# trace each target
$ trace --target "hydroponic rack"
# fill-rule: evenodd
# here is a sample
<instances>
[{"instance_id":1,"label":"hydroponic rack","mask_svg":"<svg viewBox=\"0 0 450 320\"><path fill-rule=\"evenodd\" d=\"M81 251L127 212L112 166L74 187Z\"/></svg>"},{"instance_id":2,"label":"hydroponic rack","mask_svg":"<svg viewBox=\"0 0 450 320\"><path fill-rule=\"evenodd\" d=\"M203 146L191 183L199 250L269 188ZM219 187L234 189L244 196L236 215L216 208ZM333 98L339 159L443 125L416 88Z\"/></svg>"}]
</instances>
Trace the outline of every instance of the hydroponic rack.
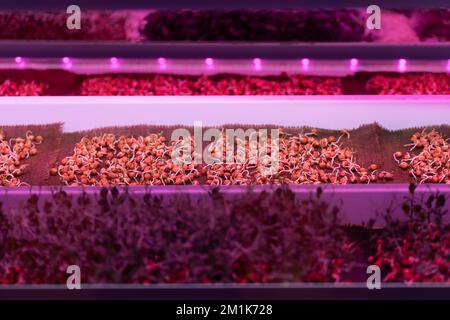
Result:
<instances>
[{"instance_id":1,"label":"hydroponic rack","mask_svg":"<svg viewBox=\"0 0 450 320\"><path fill-rule=\"evenodd\" d=\"M412 72L450 72L449 47L447 43L431 43L393 45L389 44L345 43L143 43L38 41L1 41L0 46L0 68L17 70L36 69L62 69L82 74L140 72L196 74L235 73L258 75L288 73L342 75L363 71ZM65 133L108 126L145 124L190 126L199 119L206 126L218 126L230 123L293 126L305 125L332 129L357 127L363 124L377 122L389 129L445 124L450 124L450 96L423 97L419 96L385 97L350 96L345 97L86 97L0 98L0 107L3 113L0 125L35 124L63 122ZM64 286L0 286L0 298L28 298L89 299L98 298L183 299L195 297L205 299L266 299L270 298L305 299L414 299L418 298L449 299L449 284L408 286L400 284L386 285L380 293L367 290L365 283L346 285L323 284L319 285L293 283L266 285L138 285L89 285L79 292L68 292ZM361 225L391 207L394 216L402 218L402 210L396 205L408 195L408 184L391 184L387 185L321 185L325 201L342 206L342 220L344 224ZM84 9L132 9L136 8L173 9L198 9L335 8L363 7L373 3L369 1L232 1L156 1L148 2L131 0L126 2L96 1L81 1L77 3ZM99 187L33 187L0 188L0 200L6 209L13 211L24 205L30 195L39 194L42 201L61 189L75 197L83 193L98 194ZM187 186L170 187L135 187L126 189L139 197L148 191L165 198L184 195L200 199L207 196L211 188ZM2 1L1 10L64 10L71 1ZM393 8L415 8L448 7L448 1L378 1L378 6ZM446 185L424 185L417 188L417 194L424 198L437 192L450 195L450 187ZM306 197L316 192L318 185L291 187L298 197ZM220 188L228 198L247 192L247 187L233 186ZM256 191L273 190L279 186L254 187Z\"/></svg>"}]
</instances>

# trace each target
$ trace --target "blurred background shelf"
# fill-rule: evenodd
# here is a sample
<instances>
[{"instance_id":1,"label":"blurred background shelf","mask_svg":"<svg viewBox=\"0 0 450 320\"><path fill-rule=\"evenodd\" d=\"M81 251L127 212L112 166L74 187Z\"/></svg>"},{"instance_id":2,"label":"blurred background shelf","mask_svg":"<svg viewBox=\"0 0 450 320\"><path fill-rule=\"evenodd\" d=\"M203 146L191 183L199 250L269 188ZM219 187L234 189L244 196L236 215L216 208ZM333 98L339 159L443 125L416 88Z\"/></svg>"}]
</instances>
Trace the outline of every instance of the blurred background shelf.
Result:
<instances>
[{"instance_id":1,"label":"blurred background shelf","mask_svg":"<svg viewBox=\"0 0 450 320\"><path fill-rule=\"evenodd\" d=\"M138 43L120 42L54 41L18 41L0 41L0 57L48 57L107 58L113 57L122 58L147 59L160 57L178 59L204 59L209 57L216 59L251 59L255 58L268 59L349 59L353 58L382 60L391 59L446 60L450 58L450 43L394 44L366 43L264 43L226 42L219 43L165 42Z\"/></svg>"},{"instance_id":2,"label":"blurred background shelf","mask_svg":"<svg viewBox=\"0 0 450 320\"><path fill-rule=\"evenodd\" d=\"M347 0L343 1L329 0L305 0L301 1L291 0L243 0L237 1L217 0L213 1L195 0L156 0L152 1L134 0L121 1L99 0L95 1L83 0L79 0L75 3L83 8L92 9L104 9L106 10L151 8L158 9L182 9L186 8L195 9L274 9L311 8L339 8L366 7L373 4L373 1L363 0ZM0 5L0 9L21 10L37 10L58 9L65 8L70 5L74 4L73 1L65 0L41 0L37 1L27 0L20 1L10 0L3 0ZM431 0L427 1L419 0L380 0L375 3L380 7L397 8L417 8L450 7L449 1L445 0Z\"/></svg>"}]
</instances>

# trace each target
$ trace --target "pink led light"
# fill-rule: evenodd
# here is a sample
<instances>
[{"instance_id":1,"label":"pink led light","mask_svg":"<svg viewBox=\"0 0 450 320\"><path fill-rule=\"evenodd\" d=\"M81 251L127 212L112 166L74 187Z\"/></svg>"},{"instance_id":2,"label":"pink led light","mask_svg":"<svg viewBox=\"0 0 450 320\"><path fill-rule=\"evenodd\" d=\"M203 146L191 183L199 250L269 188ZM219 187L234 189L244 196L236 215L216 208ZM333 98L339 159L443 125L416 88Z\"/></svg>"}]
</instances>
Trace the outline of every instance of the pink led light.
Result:
<instances>
[{"instance_id":1,"label":"pink led light","mask_svg":"<svg viewBox=\"0 0 450 320\"><path fill-rule=\"evenodd\" d=\"M15 62L19 68L24 68L25 66L25 62L23 58L19 56L18 55L15 59Z\"/></svg>"},{"instance_id":2,"label":"pink led light","mask_svg":"<svg viewBox=\"0 0 450 320\"><path fill-rule=\"evenodd\" d=\"M358 59L354 58L353 58L351 59L350 60L350 70L355 71L357 69L359 61L358 63Z\"/></svg>"},{"instance_id":3,"label":"pink led light","mask_svg":"<svg viewBox=\"0 0 450 320\"><path fill-rule=\"evenodd\" d=\"M406 70L406 63L407 63L405 59L399 59L398 62L398 69L401 73L402 72Z\"/></svg>"},{"instance_id":4,"label":"pink led light","mask_svg":"<svg viewBox=\"0 0 450 320\"><path fill-rule=\"evenodd\" d=\"M72 67L72 64L70 58L68 57L64 57L63 56L62 61L64 65L64 68L69 69L73 68Z\"/></svg>"},{"instance_id":5,"label":"pink led light","mask_svg":"<svg viewBox=\"0 0 450 320\"><path fill-rule=\"evenodd\" d=\"M165 69L166 67L166 59L162 57L161 57L157 59L159 65L161 69Z\"/></svg>"},{"instance_id":6,"label":"pink led light","mask_svg":"<svg viewBox=\"0 0 450 320\"><path fill-rule=\"evenodd\" d=\"M110 59L111 67L116 68L118 67L118 59L115 57L113 57Z\"/></svg>"},{"instance_id":7,"label":"pink led light","mask_svg":"<svg viewBox=\"0 0 450 320\"><path fill-rule=\"evenodd\" d=\"M310 64L310 60L307 58L303 58L301 61L301 62L303 69L307 69L308 68Z\"/></svg>"},{"instance_id":8,"label":"pink led light","mask_svg":"<svg viewBox=\"0 0 450 320\"><path fill-rule=\"evenodd\" d=\"M207 58L205 59L205 63L209 68L213 67L214 62L212 58Z\"/></svg>"},{"instance_id":9,"label":"pink led light","mask_svg":"<svg viewBox=\"0 0 450 320\"><path fill-rule=\"evenodd\" d=\"M253 63L255 70L260 70L262 66L261 65L262 63L260 58L254 58L253 61Z\"/></svg>"},{"instance_id":10,"label":"pink led light","mask_svg":"<svg viewBox=\"0 0 450 320\"><path fill-rule=\"evenodd\" d=\"M447 66L447 71L450 72L450 59L448 59Z\"/></svg>"}]
</instances>

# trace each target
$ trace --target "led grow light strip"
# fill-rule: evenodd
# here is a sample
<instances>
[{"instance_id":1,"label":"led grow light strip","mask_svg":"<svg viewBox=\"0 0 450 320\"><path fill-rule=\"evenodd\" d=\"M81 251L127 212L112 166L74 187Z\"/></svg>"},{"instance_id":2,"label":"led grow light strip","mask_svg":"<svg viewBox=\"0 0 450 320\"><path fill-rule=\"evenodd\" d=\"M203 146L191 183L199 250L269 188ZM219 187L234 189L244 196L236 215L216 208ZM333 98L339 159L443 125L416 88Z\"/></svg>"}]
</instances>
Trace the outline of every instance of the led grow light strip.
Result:
<instances>
[{"instance_id":1,"label":"led grow light strip","mask_svg":"<svg viewBox=\"0 0 450 320\"><path fill-rule=\"evenodd\" d=\"M314 60L306 57L293 60L271 60L258 58L230 60L207 57L203 59L170 59L163 57L155 59L125 59L117 57L111 57L107 59L84 59L68 57L58 58L36 58L17 57L0 59L0 69L22 69L26 68L42 70L51 69L68 69L76 73L108 73L112 72L119 73L156 73L160 72L184 74L225 73L269 75L284 72L291 74L300 73L322 75L347 75L358 71L377 72L383 71L388 72L450 72L450 59L444 60L408 60L403 58L396 60L367 60L355 58L348 60Z\"/></svg>"}]
</instances>

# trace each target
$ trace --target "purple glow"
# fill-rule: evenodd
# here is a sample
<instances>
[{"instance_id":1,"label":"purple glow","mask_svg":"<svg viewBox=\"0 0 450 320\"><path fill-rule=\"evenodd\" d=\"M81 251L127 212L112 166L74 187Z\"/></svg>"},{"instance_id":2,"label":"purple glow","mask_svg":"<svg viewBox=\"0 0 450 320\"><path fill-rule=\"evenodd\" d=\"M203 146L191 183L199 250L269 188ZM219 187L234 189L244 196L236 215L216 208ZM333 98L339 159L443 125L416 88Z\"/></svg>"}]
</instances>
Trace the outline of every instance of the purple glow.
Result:
<instances>
[{"instance_id":1,"label":"purple glow","mask_svg":"<svg viewBox=\"0 0 450 320\"><path fill-rule=\"evenodd\" d=\"M310 64L310 60L307 58L303 58L301 61L301 62L303 69L308 69L308 68Z\"/></svg>"},{"instance_id":2,"label":"purple glow","mask_svg":"<svg viewBox=\"0 0 450 320\"><path fill-rule=\"evenodd\" d=\"M111 66L113 68L117 68L118 66L118 59L116 57L112 57L110 60Z\"/></svg>"},{"instance_id":3,"label":"purple glow","mask_svg":"<svg viewBox=\"0 0 450 320\"><path fill-rule=\"evenodd\" d=\"M311 61L307 58L303 58L301 62L302 64L302 68L303 70L307 70L309 69L309 65Z\"/></svg>"},{"instance_id":4,"label":"purple glow","mask_svg":"<svg viewBox=\"0 0 450 320\"><path fill-rule=\"evenodd\" d=\"M213 59L211 58L206 58L205 60L205 64L209 67L207 68L212 68L214 63Z\"/></svg>"},{"instance_id":5,"label":"purple glow","mask_svg":"<svg viewBox=\"0 0 450 320\"><path fill-rule=\"evenodd\" d=\"M212 70L214 67L214 60L211 58L206 58L205 61L205 63L208 69Z\"/></svg>"},{"instance_id":6,"label":"purple glow","mask_svg":"<svg viewBox=\"0 0 450 320\"><path fill-rule=\"evenodd\" d=\"M447 66L447 72L450 72L450 59L448 59Z\"/></svg>"},{"instance_id":7,"label":"purple glow","mask_svg":"<svg viewBox=\"0 0 450 320\"><path fill-rule=\"evenodd\" d=\"M159 59L158 57L158 61L157 59L159 65L161 69L166 69L167 65L166 67L166 59L162 57L160 57Z\"/></svg>"},{"instance_id":8,"label":"purple glow","mask_svg":"<svg viewBox=\"0 0 450 320\"><path fill-rule=\"evenodd\" d=\"M253 61L253 63L255 70L261 70L262 65L261 65L262 63L260 58L254 58Z\"/></svg>"},{"instance_id":9,"label":"purple glow","mask_svg":"<svg viewBox=\"0 0 450 320\"><path fill-rule=\"evenodd\" d=\"M356 70L359 62L358 63L358 59L354 58L353 57L350 61L350 68L352 71Z\"/></svg>"},{"instance_id":10,"label":"purple glow","mask_svg":"<svg viewBox=\"0 0 450 320\"><path fill-rule=\"evenodd\" d=\"M406 59L399 59L398 62L398 69L401 73L402 72L406 70Z\"/></svg>"},{"instance_id":11,"label":"purple glow","mask_svg":"<svg viewBox=\"0 0 450 320\"><path fill-rule=\"evenodd\" d=\"M18 55L15 59L15 62L19 68L24 68L25 66L25 62L23 58L19 56Z\"/></svg>"},{"instance_id":12,"label":"purple glow","mask_svg":"<svg viewBox=\"0 0 450 320\"><path fill-rule=\"evenodd\" d=\"M72 64L70 58L68 57L63 57L62 60L65 69L70 69L72 68Z\"/></svg>"}]
</instances>

